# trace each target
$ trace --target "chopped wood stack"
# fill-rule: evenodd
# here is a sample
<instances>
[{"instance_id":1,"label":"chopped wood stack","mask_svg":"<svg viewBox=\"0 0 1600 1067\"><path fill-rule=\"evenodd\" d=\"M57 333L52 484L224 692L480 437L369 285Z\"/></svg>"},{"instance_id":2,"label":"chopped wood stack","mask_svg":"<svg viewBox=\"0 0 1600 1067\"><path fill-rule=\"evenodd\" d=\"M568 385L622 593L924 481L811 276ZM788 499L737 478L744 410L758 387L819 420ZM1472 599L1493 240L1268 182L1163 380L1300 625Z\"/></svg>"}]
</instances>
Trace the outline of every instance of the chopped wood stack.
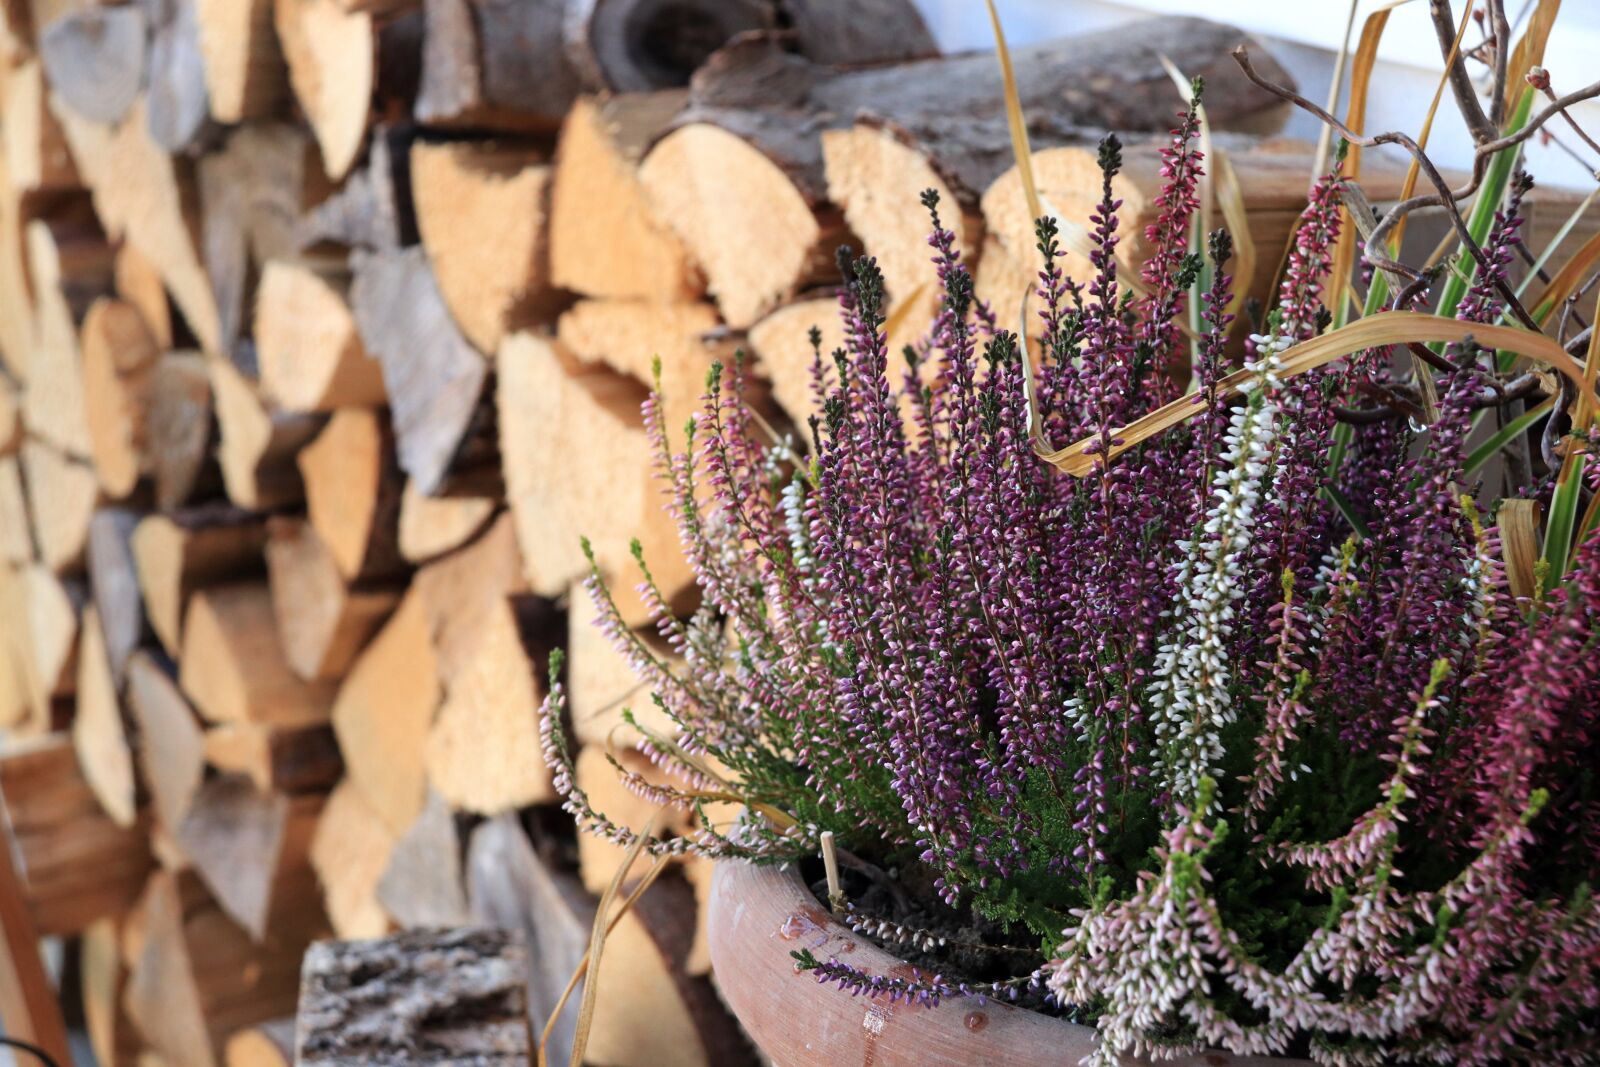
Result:
<instances>
[{"instance_id":1,"label":"chopped wood stack","mask_svg":"<svg viewBox=\"0 0 1600 1067\"><path fill-rule=\"evenodd\" d=\"M591 623L579 537L587 536L631 626L653 621L634 587L630 542L639 539L673 611L693 610L693 581L661 503L639 409L659 357L668 428L691 417L712 364L752 348L780 427L809 415L807 328L833 324L827 272L842 241L879 256L907 331L926 324L934 304L918 192L937 188L983 294L1014 324L1033 268L992 55L940 57L910 0L139 0L7 0L0 7L0 790L9 866L0 870L0 1021L11 1034L60 1035L33 938L69 938L90 1035L103 1065L290 1063L301 956L318 937L377 938L406 927L494 924L524 940L526 1001L537 1032L585 949L597 890L611 880L620 850L565 837L536 731L549 650L564 644L583 784L619 818L648 815L613 779L605 747L631 761L619 708L649 705ZM1172 19L1148 29L1041 45L1016 53L1045 195L1073 218L1097 189L1091 126L1128 130L1124 255L1135 261L1157 183L1156 140L1180 105L1159 53L1206 77L1208 110L1239 178L1265 287L1310 169L1310 148L1266 141L1282 108L1242 80L1226 56L1242 34L1203 20ZM662 879L611 936L588 1060L607 1066L736 1064L749 1055L712 991L695 918L705 867ZM573 1040L570 1016L555 1030L554 1062Z\"/></svg>"}]
</instances>

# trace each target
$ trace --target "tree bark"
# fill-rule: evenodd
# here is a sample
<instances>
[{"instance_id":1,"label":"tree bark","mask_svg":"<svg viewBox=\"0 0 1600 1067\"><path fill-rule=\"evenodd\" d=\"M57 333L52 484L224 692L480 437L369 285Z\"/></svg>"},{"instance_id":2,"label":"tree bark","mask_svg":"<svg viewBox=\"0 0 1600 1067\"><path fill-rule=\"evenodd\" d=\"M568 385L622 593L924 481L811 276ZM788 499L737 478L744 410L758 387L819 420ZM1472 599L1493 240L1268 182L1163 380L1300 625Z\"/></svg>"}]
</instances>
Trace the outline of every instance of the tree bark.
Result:
<instances>
[{"instance_id":1,"label":"tree bark","mask_svg":"<svg viewBox=\"0 0 1600 1067\"><path fill-rule=\"evenodd\" d=\"M305 954L300 999L297 1062L301 1067L424 1064L494 1067L523 1067L530 1063L531 1045L523 977L527 955L519 934L483 927L407 932L377 941L317 942Z\"/></svg>"}]
</instances>

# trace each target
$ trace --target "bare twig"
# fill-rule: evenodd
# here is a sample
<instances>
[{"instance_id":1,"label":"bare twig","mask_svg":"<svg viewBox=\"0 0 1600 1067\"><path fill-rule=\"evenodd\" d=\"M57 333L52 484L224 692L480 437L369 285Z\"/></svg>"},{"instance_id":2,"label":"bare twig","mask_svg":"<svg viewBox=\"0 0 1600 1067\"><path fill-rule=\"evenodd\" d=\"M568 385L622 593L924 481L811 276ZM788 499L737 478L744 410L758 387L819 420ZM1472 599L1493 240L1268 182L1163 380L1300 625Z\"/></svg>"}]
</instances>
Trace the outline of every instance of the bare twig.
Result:
<instances>
[{"instance_id":1,"label":"bare twig","mask_svg":"<svg viewBox=\"0 0 1600 1067\"><path fill-rule=\"evenodd\" d=\"M1443 208L1460 243L1493 281L1510 314L1529 331L1541 329L1505 281L1493 271L1485 253L1473 238L1456 204L1477 189L1491 156L1523 142L1544 123L1573 104L1600 95L1600 82L1558 99L1517 132L1481 144L1476 148L1473 178L1465 188L1453 191L1416 141L1401 131L1391 131L1368 137L1361 136L1325 110L1297 92L1267 80L1255 70L1243 45L1232 53L1247 78L1259 87L1318 117L1351 142L1368 148L1391 143L1408 151L1437 192L1413 197L1394 206L1381 220L1365 244L1365 257L1372 266L1416 280L1419 271L1388 256L1382 249L1389 232L1406 214L1423 207L1437 206Z\"/></svg>"},{"instance_id":2,"label":"bare twig","mask_svg":"<svg viewBox=\"0 0 1600 1067\"><path fill-rule=\"evenodd\" d=\"M1465 63L1465 57L1457 53L1452 61L1457 24L1448 0L1430 0L1430 12L1444 60L1449 63L1449 81L1458 108L1475 142L1480 144L1493 139L1499 126L1485 114Z\"/></svg>"}]
</instances>

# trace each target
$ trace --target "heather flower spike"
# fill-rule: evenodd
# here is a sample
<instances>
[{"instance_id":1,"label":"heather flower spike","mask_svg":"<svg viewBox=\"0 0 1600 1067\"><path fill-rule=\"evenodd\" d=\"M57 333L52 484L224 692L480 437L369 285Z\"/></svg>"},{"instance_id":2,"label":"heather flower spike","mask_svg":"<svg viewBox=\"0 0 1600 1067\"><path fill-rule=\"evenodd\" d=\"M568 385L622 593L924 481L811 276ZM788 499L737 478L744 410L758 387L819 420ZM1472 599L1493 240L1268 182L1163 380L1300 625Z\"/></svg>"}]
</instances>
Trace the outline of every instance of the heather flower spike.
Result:
<instances>
[{"instance_id":1,"label":"heather flower spike","mask_svg":"<svg viewBox=\"0 0 1600 1067\"><path fill-rule=\"evenodd\" d=\"M702 411L675 443L660 424L661 397L652 395L644 415L702 605L680 620L668 608L641 556L639 585L670 656L629 628L596 570L589 580L602 627L653 694L651 729L629 717L639 745L670 783L627 778L640 793L698 815L696 830L646 843L652 853L808 863L828 832L846 856L846 915L856 930L914 956L908 977L797 952L798 965L843 991L925 1004L958 996L1004 997L1095 1023L1103 1062L1218 1047L1241 1054L1291 1053L1325 1063L1600 1063L1600 535L1575 545L1566 577L1546 575L1536 594L1513 592L1496 523L1499 495L1548 500L1556 482L1533 429L1502 477L1515 480L1508 495L1468 473L1466 456L1539 382L1506 375L1495 351L1372 350L1305 374L1283 375L1282 352L1330 328L1339 309L1326 307L1347 179L1337 167L1311 186L1279 286L1255 334L1237 342L1229 309L1232 239L1225 230L1190 248L1205 161L1199 148L1196 104L1180 112L1158 157L1164 183L1143 235L1144 261L1130 268L1117 174L1134 150L1108 135L1098 148L1101 182L1085 263L1064 253L1056 221L1042 218L1026 339L1000 328L978 300L931 192L930 272L942 305L927 337L893 354L886 340L891 296L873 259L840 252L842 345L826 352L815 329L810 426L774 440L742 360L709 376ZM1507 182L1481 260L1454 313L1474 325L1515 313L1505 295L1522 233L1524 179ZM558 658L542 718L546 755L580 829L630 844L635 832L596 810L577 784L561 726L564 699ZM1198 415L1111 458L1120 431L1140 415L1186 394ZM1036 449L1088 439L1095 469L1068 478L1038 460ZM1555 448L1593 448L1553 421ZM1249 386L1230 402L1222 382L1242 369ZM1437 395L1436 418L1418 419L1424 389ZM1403 296L1424 300L1429 274Z\"/></svg>"}]
</instances>

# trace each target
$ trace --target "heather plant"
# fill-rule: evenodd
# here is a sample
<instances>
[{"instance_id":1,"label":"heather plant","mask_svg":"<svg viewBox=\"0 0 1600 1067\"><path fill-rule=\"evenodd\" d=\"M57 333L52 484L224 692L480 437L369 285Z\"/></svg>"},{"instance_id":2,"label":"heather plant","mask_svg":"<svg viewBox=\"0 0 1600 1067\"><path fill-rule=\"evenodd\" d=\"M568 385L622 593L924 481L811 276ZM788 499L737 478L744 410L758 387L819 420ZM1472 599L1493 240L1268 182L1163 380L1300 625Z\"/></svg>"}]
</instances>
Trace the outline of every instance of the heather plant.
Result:
<instances>
[{"instance_id":1,"label":"heather plant","mask_svg":"<svg viewBox=\"0 0 1600 1067\"><path fill-rule=\"evenodd\" d=\"M1554 359L1562 375L1528 370L1499 338L1529 317L1511 283L1529 180L1509 174L1477 234L1464 233L1449 332L1422 313L1339 326L1348 294L1332 273L1354 185L1338 163L1313 183L1274 301L1239 346L1228 231L1193 241L1203 160L1192 103L1163 151L1165 184L1136 286L1119 265L1118 139L1101 142L1102 197L1088 224L1090 282L1069 279L1059 224L1042 217L1036 231L1040 268L1025 337L1002 328L979 299L934 195L924 196L942 308L925 342L890 354L888 293L873 259L840 254L843 347L826 353L813 330L816 418L795 438L770 434L741 361L708 377L704 411L674 439L653 394L644 415L704 602L692 619L675 618L641 558L642 586L676 666L625 626L598 571L588 581L608 634L647 685L670 731L626 716L668 783L617 768L640 794L698 815L694 833L641 842L651 854L803 862L831 834L866 888L845 912L856 928L928 960L916 979L875 975L800 951L797 964L853 993L930 1001L961 995L1006 996L1098 1026L1104 1062L1207 1048L1306 1055L1325 1063L1600 1063L1600 650L1600 536L1593 531L1594 345L1562 321L1555 344L1588 355L1588 375ZM558 657L543 718L547 755L579 828L631 846L637 835L598 812L572 779ZM1366 240L1369 312L1418 308L1453 277L1396 263L1380 230ZM1536 500L1553 518L1537 561L1516 554L1501 524L1508 500ZM938 949L966 938L1016 969L998 976L971 952L940 974ZM1543 421L1519 412L1553 390ZM1150 411L1169 413L1159 433L1138 429Z\"/></svg>"}]
</instances>

